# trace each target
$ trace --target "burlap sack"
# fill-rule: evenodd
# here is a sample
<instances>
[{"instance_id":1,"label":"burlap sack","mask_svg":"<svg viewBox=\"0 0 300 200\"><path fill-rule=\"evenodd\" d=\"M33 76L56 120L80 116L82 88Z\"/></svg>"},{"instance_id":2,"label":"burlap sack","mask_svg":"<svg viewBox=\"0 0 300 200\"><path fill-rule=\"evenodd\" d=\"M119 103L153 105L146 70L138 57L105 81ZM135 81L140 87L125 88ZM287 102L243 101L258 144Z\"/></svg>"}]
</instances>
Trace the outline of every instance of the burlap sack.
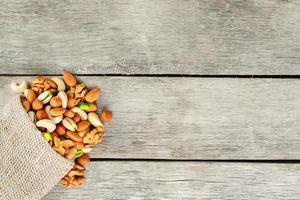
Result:
<instances>
[{"instance_id":1,"label":"burlap sack","mask_svg":"<svg viewBox=\"0 0 300 200\"><path fill-rule=\"evenodd\" d=\"M47 193L72 167L73 163L67 160L55 152L43 138L40 131L35 126L23 108L20 101L20 97L15 97L1 110L0 115L0 199L11 200L19 199L26 200L39 199Z\"/></svg>"}]
</instances>

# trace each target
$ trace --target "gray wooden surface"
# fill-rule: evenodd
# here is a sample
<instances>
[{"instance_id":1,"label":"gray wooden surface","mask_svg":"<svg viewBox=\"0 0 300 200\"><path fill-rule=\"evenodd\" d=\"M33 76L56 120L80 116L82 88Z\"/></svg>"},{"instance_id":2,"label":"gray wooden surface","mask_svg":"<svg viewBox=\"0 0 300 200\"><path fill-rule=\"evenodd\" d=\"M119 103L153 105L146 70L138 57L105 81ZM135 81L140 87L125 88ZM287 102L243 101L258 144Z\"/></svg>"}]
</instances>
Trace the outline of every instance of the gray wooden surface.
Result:
<instances>
[{"instance_id":1,"label":"gray wooden surface","mask_svg":"<svg viewBox=\"0 0 300 200\"><path fill-rule=\"evenodd\" d=\"M61 74L64 68L77 74L89 86L99 86L104 92L100 103L114 111L114 120L107 128L105 140L91 154L93 161L88 167L88 183L80 188L69 190L56 187L43 199L47 200L68 199L299 199L300 172L300 114L299 79L272 79L268 76L264 78L215 78L222 75L300 75L300 0L149 0L141 1L115 0L109 1L99 0L78 1L72 0L61 1L31 0L1 0L0 8L0 105L6 103L12 94L7 87L12 80L30 79L37 74ZM185 75L208 75L212 77L207 78ZM125 74L133 75L121 77Z\"/></svg>"},{"instance_id":2,"label":"gray wooden surface","mask_svg":"<svg viewBox=\"0 0 300 200\"><path fill-rule=\"evenodd\" d=\"M114 120L108 127L105 141L91 152L91 156L95 158L133 158L188 159L298 159L300 155L300 110L300 98L299 94L300 82L296 79L242 79L220 78L186 78L136 77L79 77L88 85L101 87L103 92L100 104L106 106L114 111ZM10 92L8 83L22 79L30 79L34 77L2 77L0 81L0 89L1 103L8 101Z\"/></svg>"},{"instance_id":3,"label":"gray wooden surface","mask_svg":"<svg viewBox=\"0 0 300 200\"><path fill-rule=\"evenodd\" d=\"M67 191L61 187L57 187L44 198L44 200L52 199L59 200L64 200L83 199L87 200L102 199L179 199L272 199L298 199L300 195L299 184L300 186L300 165L281 164L217 163L211 163L191 162L187 163L175 162L100 162L96 164L92 163L88 168L89 172L87 184L80 188Z\"/></svg>"},{"instance_id":4,"label":"gray wooden surface","mask_svg":"<svg viewBox=\"0 0 300 200\"><path fill-rule=\"evenodd\" d=\"M208 0L204 1L198 0L151 0L135 1L114 0L110 1L98 0L81 1L69 0L65 1L57 0L48 1L42 0L1 0L0 5L0 73L4 74L15 73L24 74L47 73L60 73L62 68L72 69L76 73L88 74L107 73L136 74L204 74L214 75L219 74L268 74L272 75L285 74L300 74L300 56L299 52L300 28L300 0Z\"/></svg>"}]
</instances>

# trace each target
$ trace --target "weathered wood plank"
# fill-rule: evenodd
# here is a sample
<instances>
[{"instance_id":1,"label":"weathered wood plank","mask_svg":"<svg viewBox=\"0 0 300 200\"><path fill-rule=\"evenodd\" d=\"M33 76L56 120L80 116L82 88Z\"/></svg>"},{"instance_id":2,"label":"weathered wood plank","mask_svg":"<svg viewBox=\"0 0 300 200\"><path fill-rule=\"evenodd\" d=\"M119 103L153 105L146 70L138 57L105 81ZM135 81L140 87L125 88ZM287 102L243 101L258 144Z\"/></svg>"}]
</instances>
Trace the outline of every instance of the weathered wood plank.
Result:
<instances>
[{"instance_id":1,"label":"weathered wood plank","mask_svg":"<svg viewBox=\"0 0 300 200\"><path fill-rule=\"evenodd\" d=\"M200 199L296 199L300 199L300 192L299 188L300 182L300 165L294 164L272 164L226 163L206 163L194 162L190 163L174 162L93 162L88 168L88 180L87 184L79 188L67 190L58 186L50 192L43 200L58 200L77 199L79 198L88 200L101 199Z\"/></svg>"},{"instance_id":2,"label":"weathered wood plank","mask_svg":"<svg viewBox=\"0 0 300 200\"><path fill-rule=\"evenodd\" d=\"M299 52L300 44L300 2L296 0L287 1L275 0L246 1L242 0L175 0L171 2L164 0L127 1L121 0L103 1L105 0L76 1L72 0L64 1L57 0L47 1L1 0L0 7L0 74L13 73L25 74L44 73L60 73L61 68L71 69L79 74L116 73L129 74L266 74L300 74L300 56Z\"/></svg>"},{"instance_id":3,"label":"weathered wood plank","mask_svg":"<svg viewBox=\"0 0 300 200\"><path fill-rule=\"evenodd\" d=\"M299 159L300 155L300 110L300 98L299 93L300 83L299 79L239 79L217 78L168 78L146 77L79 77L89 86L98 86L102 88L102 104L114 111L114 120L107 128L105 141L90 154L95 158L152 158L175 159ZM7 84L13 80L32 79L32 77L0 77L0 104L7 102L10 94L7 90Z\"/></svg>"}]
</instances>

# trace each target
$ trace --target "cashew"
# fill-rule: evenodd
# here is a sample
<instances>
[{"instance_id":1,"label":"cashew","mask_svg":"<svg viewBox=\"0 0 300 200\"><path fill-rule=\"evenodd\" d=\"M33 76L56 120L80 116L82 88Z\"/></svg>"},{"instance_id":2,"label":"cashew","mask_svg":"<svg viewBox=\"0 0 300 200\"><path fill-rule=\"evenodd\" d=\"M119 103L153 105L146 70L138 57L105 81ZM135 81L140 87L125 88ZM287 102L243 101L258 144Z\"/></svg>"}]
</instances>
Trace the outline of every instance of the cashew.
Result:
<instances>
[{"instance_id":1,"label":"cashew","mask_svg":"<svg viewBox=\"0 0 300 200\"><path fill-rule=\"evenodd\" d=\"M91 152L92 148L85 147L86 148L84 148L81 150L85 153L87 153Z\"/></svg>"},{"instance_id":2,"label":"cashew","mask_svg":"<svg viewBox=\"0 0 300 200\"><path fill-rule=\"evenodd\" d=\"M27 81L22 81L22 83L20 84L15 83L17 82L12 82L11 84L11 88L14 92L22 94L20 93L23 93L27 88L28 90L29 85Z\"/></svg>"},{"instance_id":3,"label":"cashew","mask_svg":"<svg viewBox=\"0 0 300 200\"><path fill-rule=\"evenodd\" d=\"M78 113L82 121L83 120L87 120L88 118L88 116L86 112L82 110L78 107L74 107L71 109L74 113Z\"/></svg>"},{"instance_id":4,"label":"cashew","mask_svg":"<svg viewBox=\"0 0 300 200\"><path fill-rule=\"evenodd\" d=\"M51 99L53 95L52 94L50 91L46 91L42 93L37 97L39 98L36 98L44 104L47 104Z\"/></svg>"},{"instance_id":5,"label":"cashew","mask_svg":"<svg viewBox=\"0 0 300 200\"><path fill-rule=\"evenodd\" d=\"M60 123L62 121L63 117L62 116L59 116L52 118L52 121L56 124Z\"/></svg>"},{"instance_id":6,"label":"cashew","mask_svg":"<svg viewBox=\"0 0 300 200\"><path fill-rule=\"evenodd\" d=\"M56 127L55 123L51 120L47 119L43 119L36 122L36 124L37 127L42 127L46 128L49 133L51 133L55 131Z\"/></svg>"},{"instance_id":7,"label":"cashew","mask_svg":"<svg viewBox=\"0 0 300 200\"><path fill-rule=\"evenodd\" d=\"M62 102L62 108L67 108L68 97L67 96L65 92L63 91L59 91L57 95L61 100Z\"/></svg>"},{"instance_id":8,"label":"cashew","mask_svg":"<svg viewBox=\"0 0 300 200\"><path fill-rule=\"evenodd\" d=\"M99 126L103 127L103 125L101 121L100 120L99 115L98 117L97 113L93 112L90 112L88 115L88 121L95 127L99 127Z\"/></svg>"},{"instance_id":9,"label":"cashew","mask_svg":"<svg viewBox=\"0 0 300 200\"><path fill-rule=\"evenodd\" d=\"M77 126L75 122L71 119L67 117L63 119L62 122L63 126L67 129L74 132L77 128Z\"/></svg>"},{"instance_id":10,"label":"cashew","mask_svg":"<svg viewBox=\"0 0 300 200\"><path fill-rule=\"evenodd\" d=\"M35 112L31 111L29 111L28 114L34 124L36 121L36 117Z\"/></svg>"},{"instance_id":11,"label":"cashew","mask_svg":"<svg viewBox=\"0 0 300 200\"><path fill-rule=\"evenodd\" d=\"M53 119L53 118L50 113L51 107L52 106L48 105L45 107L45 110L48 115L49 119Z\"/></svg>"},{"instance_id":12,"label":"cashew","mask_svg":"<svg viewBox=\"0 0 300 200\"><path fill-rule=\"evenodd\" d=\"M62 79L57 77L54 77L50 80L53 80L57 85L57 90L60 91L64 91L66 88L65 84Z\"/></svg>"},{"instance_id":13,"label":"cashew","mask_svg":"<svg viewBox=\"0 0 300 200\"><path fill-rule=\"evenodd\" d=\"M24 95L27 99L29 89L25 89L24 91Z\"/></svg>"}]
</instances>

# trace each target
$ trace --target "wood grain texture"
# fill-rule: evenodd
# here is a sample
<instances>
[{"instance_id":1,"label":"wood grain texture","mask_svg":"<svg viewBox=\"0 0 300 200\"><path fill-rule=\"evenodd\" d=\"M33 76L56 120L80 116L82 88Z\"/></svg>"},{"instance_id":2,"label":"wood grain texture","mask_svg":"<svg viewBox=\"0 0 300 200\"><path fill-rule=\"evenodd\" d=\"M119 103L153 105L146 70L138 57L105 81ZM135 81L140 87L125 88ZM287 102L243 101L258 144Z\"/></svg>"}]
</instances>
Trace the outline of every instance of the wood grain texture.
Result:
<instances>
[{"instance_id":1,"label":"wood grain texture","mask_svg":"<svg viewBox=\"0 0 300 200\"><path fill-rule=\"evenodd\" d=\"M178 162L93 162L88 168L88 180L87 184L79 188L69 190L59 187L54 188L43 200L53 200L84 199L88 200L103 199L285 199L299 199L300 195L299 184L300 186L300 165L288 164L277 164L221 163L212 163L190 162L186 163Z\"/></svg>"},{"instance_id":2,"label":"wood grain texture","mask_svg":"<svg viewBox=\"0 0 300 200\"><path fill-rule=\"evenodd\" d=\"M91 154L92 158L151 158L174 159L299 159L300 139L299 131L300 127L300 98L299 93L300 83L299 79L244 79L214 78L168 78L146 77L93 77L80 77L89 87L96 86L102 88L102 96L100 104L112 110L114 114L113 122L107 127L105 140L102 144L97 146ZM32 79L32 77L0 77L0 103L4 104L12 93L8 91L7 85L13 80Z\"/></svg>"},{"instance_id":3,"label":"wood grain texture","mask_svg":"<svg viewBox=\"0 0 300 200\"><path fill-rule=\"evenodd\" d=\"M57 0L49 1L1 0L0 7L0 74L16 73L21 74L32 74L41 73L59 74L62 68L71 69L78 74L105 74L109 73L130 74L199 74L203 75L232 74L268 75L289 74L300 74L300 42L300 1L294 0L204 0L176 0L172 1L160 0L131 1L117 0L107 1L101 0L77 1L71 0L63 1Z\"/></svg>"}]
</instances>

